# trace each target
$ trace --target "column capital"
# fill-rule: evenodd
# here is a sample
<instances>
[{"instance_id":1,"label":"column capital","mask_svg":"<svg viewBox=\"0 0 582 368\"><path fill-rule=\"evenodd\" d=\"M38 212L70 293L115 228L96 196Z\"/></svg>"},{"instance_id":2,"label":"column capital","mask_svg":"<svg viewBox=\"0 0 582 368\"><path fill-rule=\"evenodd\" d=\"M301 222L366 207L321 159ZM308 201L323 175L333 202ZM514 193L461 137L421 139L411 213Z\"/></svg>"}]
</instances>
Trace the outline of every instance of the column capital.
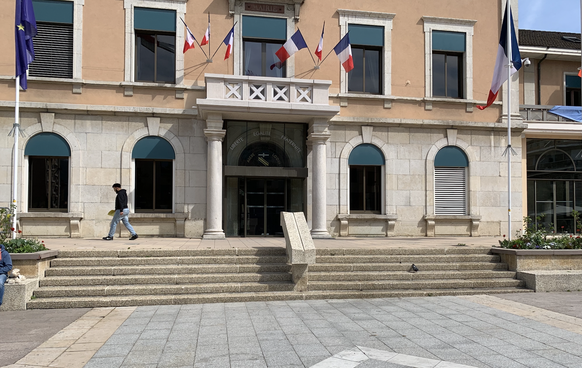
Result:
<instances>
[{"instance_id":1,"label":"column capital","mask_svg":"<svg viewBox=\"0 0 582 368\"><path fill-rule=\"evenodd\" d=\"M323 133L319 133L311 132L308 137L308 141L313 144L324 144L330 139L331 135L331 133L327 132Z\"/></svg>"},{"instance_id":2,"label":"column capital","mask_svg":"<svg viewBox=\"0 0 582 368\"><path fill-rule=\"evenodd\" d=\"M204 131L203 131L207 141L218 141L222 142L223 138L225 137L226 131L227 130L219 129L204 129Z\"/></svg>"},{"instance_id":3,"label":"column capital","mask_svg":"<svg viewBox=\"0 0 582 368\"><path fill-rule=\"evenodd\" d=\"M215 130L224 128L223 127L223 123L222 114L218 113L210 113L207 115L206 124L206 128L209 129L215 129Z\"/></svg>"}]
</instances>

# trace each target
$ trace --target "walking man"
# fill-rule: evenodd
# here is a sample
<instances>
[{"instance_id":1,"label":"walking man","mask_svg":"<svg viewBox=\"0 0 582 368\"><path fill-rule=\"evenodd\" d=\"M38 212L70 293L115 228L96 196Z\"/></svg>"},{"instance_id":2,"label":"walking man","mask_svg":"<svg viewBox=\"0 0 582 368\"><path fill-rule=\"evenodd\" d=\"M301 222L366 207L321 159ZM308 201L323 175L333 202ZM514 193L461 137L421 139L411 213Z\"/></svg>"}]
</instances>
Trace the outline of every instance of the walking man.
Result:
<instances>
[{"instance_id":1,"label":"walking man","mask_svg":"<svg viewBox=\"0 0 582 368\"><path fill-rule=\"evenodd\" d=\"M112 185L114 190L117 194L115 202L115 212L112 219L108 236L102 238L105 240L112 240L118 223L120 219L131 234L130 240L134 240L138 238L137 234L129 222L128 217L129 212L128 205L128 199L127 195L126 190L121 188L121 184L117 183Z\"/></svg>"}]
</instances>

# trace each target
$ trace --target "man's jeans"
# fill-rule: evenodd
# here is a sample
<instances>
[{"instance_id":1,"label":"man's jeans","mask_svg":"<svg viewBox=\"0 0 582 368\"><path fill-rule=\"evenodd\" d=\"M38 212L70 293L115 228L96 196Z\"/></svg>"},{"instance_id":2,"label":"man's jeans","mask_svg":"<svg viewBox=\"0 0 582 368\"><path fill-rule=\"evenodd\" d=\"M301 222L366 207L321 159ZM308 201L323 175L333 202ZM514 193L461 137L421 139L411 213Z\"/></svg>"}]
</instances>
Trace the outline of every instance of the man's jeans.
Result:
<instances>
[{"instance_id":1,"label":"man's jeans","mask_svg":"<svg viewBox=\"0 0 582 368\"><path fill-rule=\"evenodd\" d=\"M7 279L7 274L0 274L0 305L2 305L3 298L4 292L4 285Z\"/></svg>"},{"instance_id":2,"label":"man's jeans","mask_svg":"<svg viewBox=\"0 0 582 368\"><path fill-rule=\"evenodd\" d=\"M128 208L124 209L122 213L120 213L120 210L116 210L113 216L110 227L110 231L108 235L109 237L113 237L116 230L117 225L120 219L132 236L137 234L136 233L128 220L129 209Z\"/></svg>"}]
</instances>

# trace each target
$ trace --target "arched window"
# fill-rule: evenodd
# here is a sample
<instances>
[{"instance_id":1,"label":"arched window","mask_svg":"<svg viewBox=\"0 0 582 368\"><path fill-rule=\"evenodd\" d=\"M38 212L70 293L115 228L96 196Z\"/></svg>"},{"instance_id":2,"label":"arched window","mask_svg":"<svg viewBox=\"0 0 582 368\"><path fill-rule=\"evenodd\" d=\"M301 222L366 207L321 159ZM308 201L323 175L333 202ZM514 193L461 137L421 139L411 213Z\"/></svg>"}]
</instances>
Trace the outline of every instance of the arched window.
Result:
<instances>
[{"instance_id":1,"label":"arched window","mask_svg":"<svg viewBox=\"0 0 582 368\"><path fill-rule=\"evenodd\" d=\"M175 158L175 153L169 142L160 137L148 136L138 141L135 146L132 153L132 157L135 161L135 212L171 212L173 201L173 161Z\"/></svg>"},{"instance_id":2,"label":"arched window","mask_svg":"<svg viewBox=\"0 0 582 368\"><path fill-rule=\"evenodd\" d=\"M28 171L28 210L33 212L38 211L55 211L66 212L68 208L69 166L69 158L71 154L70 148L66 141L59 135L52 133L40 133L30 138L26 145L24 155L28 157L29 170Z\"/></svg>"},{"instance_id":3,"label":"arched window","mask_svg":"<svg viewBox=\"0 0 582 368\"><path fill-rule=\"evenodd\" d=\"M350 213L381 213L381 205L382 193L381 189L382 179L382 167L385 163L384 156L379 148L371 144L361 144L354 148L351 153L348 162L350 169Z\"/></svg>"},{"instance_id":4,"label":"arched window","mask_svg":"<svg viewBox=\"0 0 582 368\"><path fill-rule=\"evenodd\" d=\"M468 159L466 155L460 148L453 146L442 147L437 154L434 161L435 169L435 214L440 215L466 215L468 211L466 197L467 199L467 185L466 181L468 164Z\"/></svg>"}]
</instances>

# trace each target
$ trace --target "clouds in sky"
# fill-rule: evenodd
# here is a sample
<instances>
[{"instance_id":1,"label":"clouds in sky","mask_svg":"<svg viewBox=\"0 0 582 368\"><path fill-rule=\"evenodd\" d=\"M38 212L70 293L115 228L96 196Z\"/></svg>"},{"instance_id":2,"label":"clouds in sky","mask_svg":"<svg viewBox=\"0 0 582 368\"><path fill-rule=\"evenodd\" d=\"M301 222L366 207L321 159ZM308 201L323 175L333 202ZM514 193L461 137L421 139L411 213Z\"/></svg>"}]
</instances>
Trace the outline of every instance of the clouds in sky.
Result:
<instances>
[{"instance_id":1,"label":"clouds in sky","mask_svg":"<svg viewBox=\"0 0 582 368\"><path fill-rule=\"evenodd\" d=\"M519 0L519 28L522 29L580 33L581 25L580 0Z\"/></svg>"}]
</instances>

